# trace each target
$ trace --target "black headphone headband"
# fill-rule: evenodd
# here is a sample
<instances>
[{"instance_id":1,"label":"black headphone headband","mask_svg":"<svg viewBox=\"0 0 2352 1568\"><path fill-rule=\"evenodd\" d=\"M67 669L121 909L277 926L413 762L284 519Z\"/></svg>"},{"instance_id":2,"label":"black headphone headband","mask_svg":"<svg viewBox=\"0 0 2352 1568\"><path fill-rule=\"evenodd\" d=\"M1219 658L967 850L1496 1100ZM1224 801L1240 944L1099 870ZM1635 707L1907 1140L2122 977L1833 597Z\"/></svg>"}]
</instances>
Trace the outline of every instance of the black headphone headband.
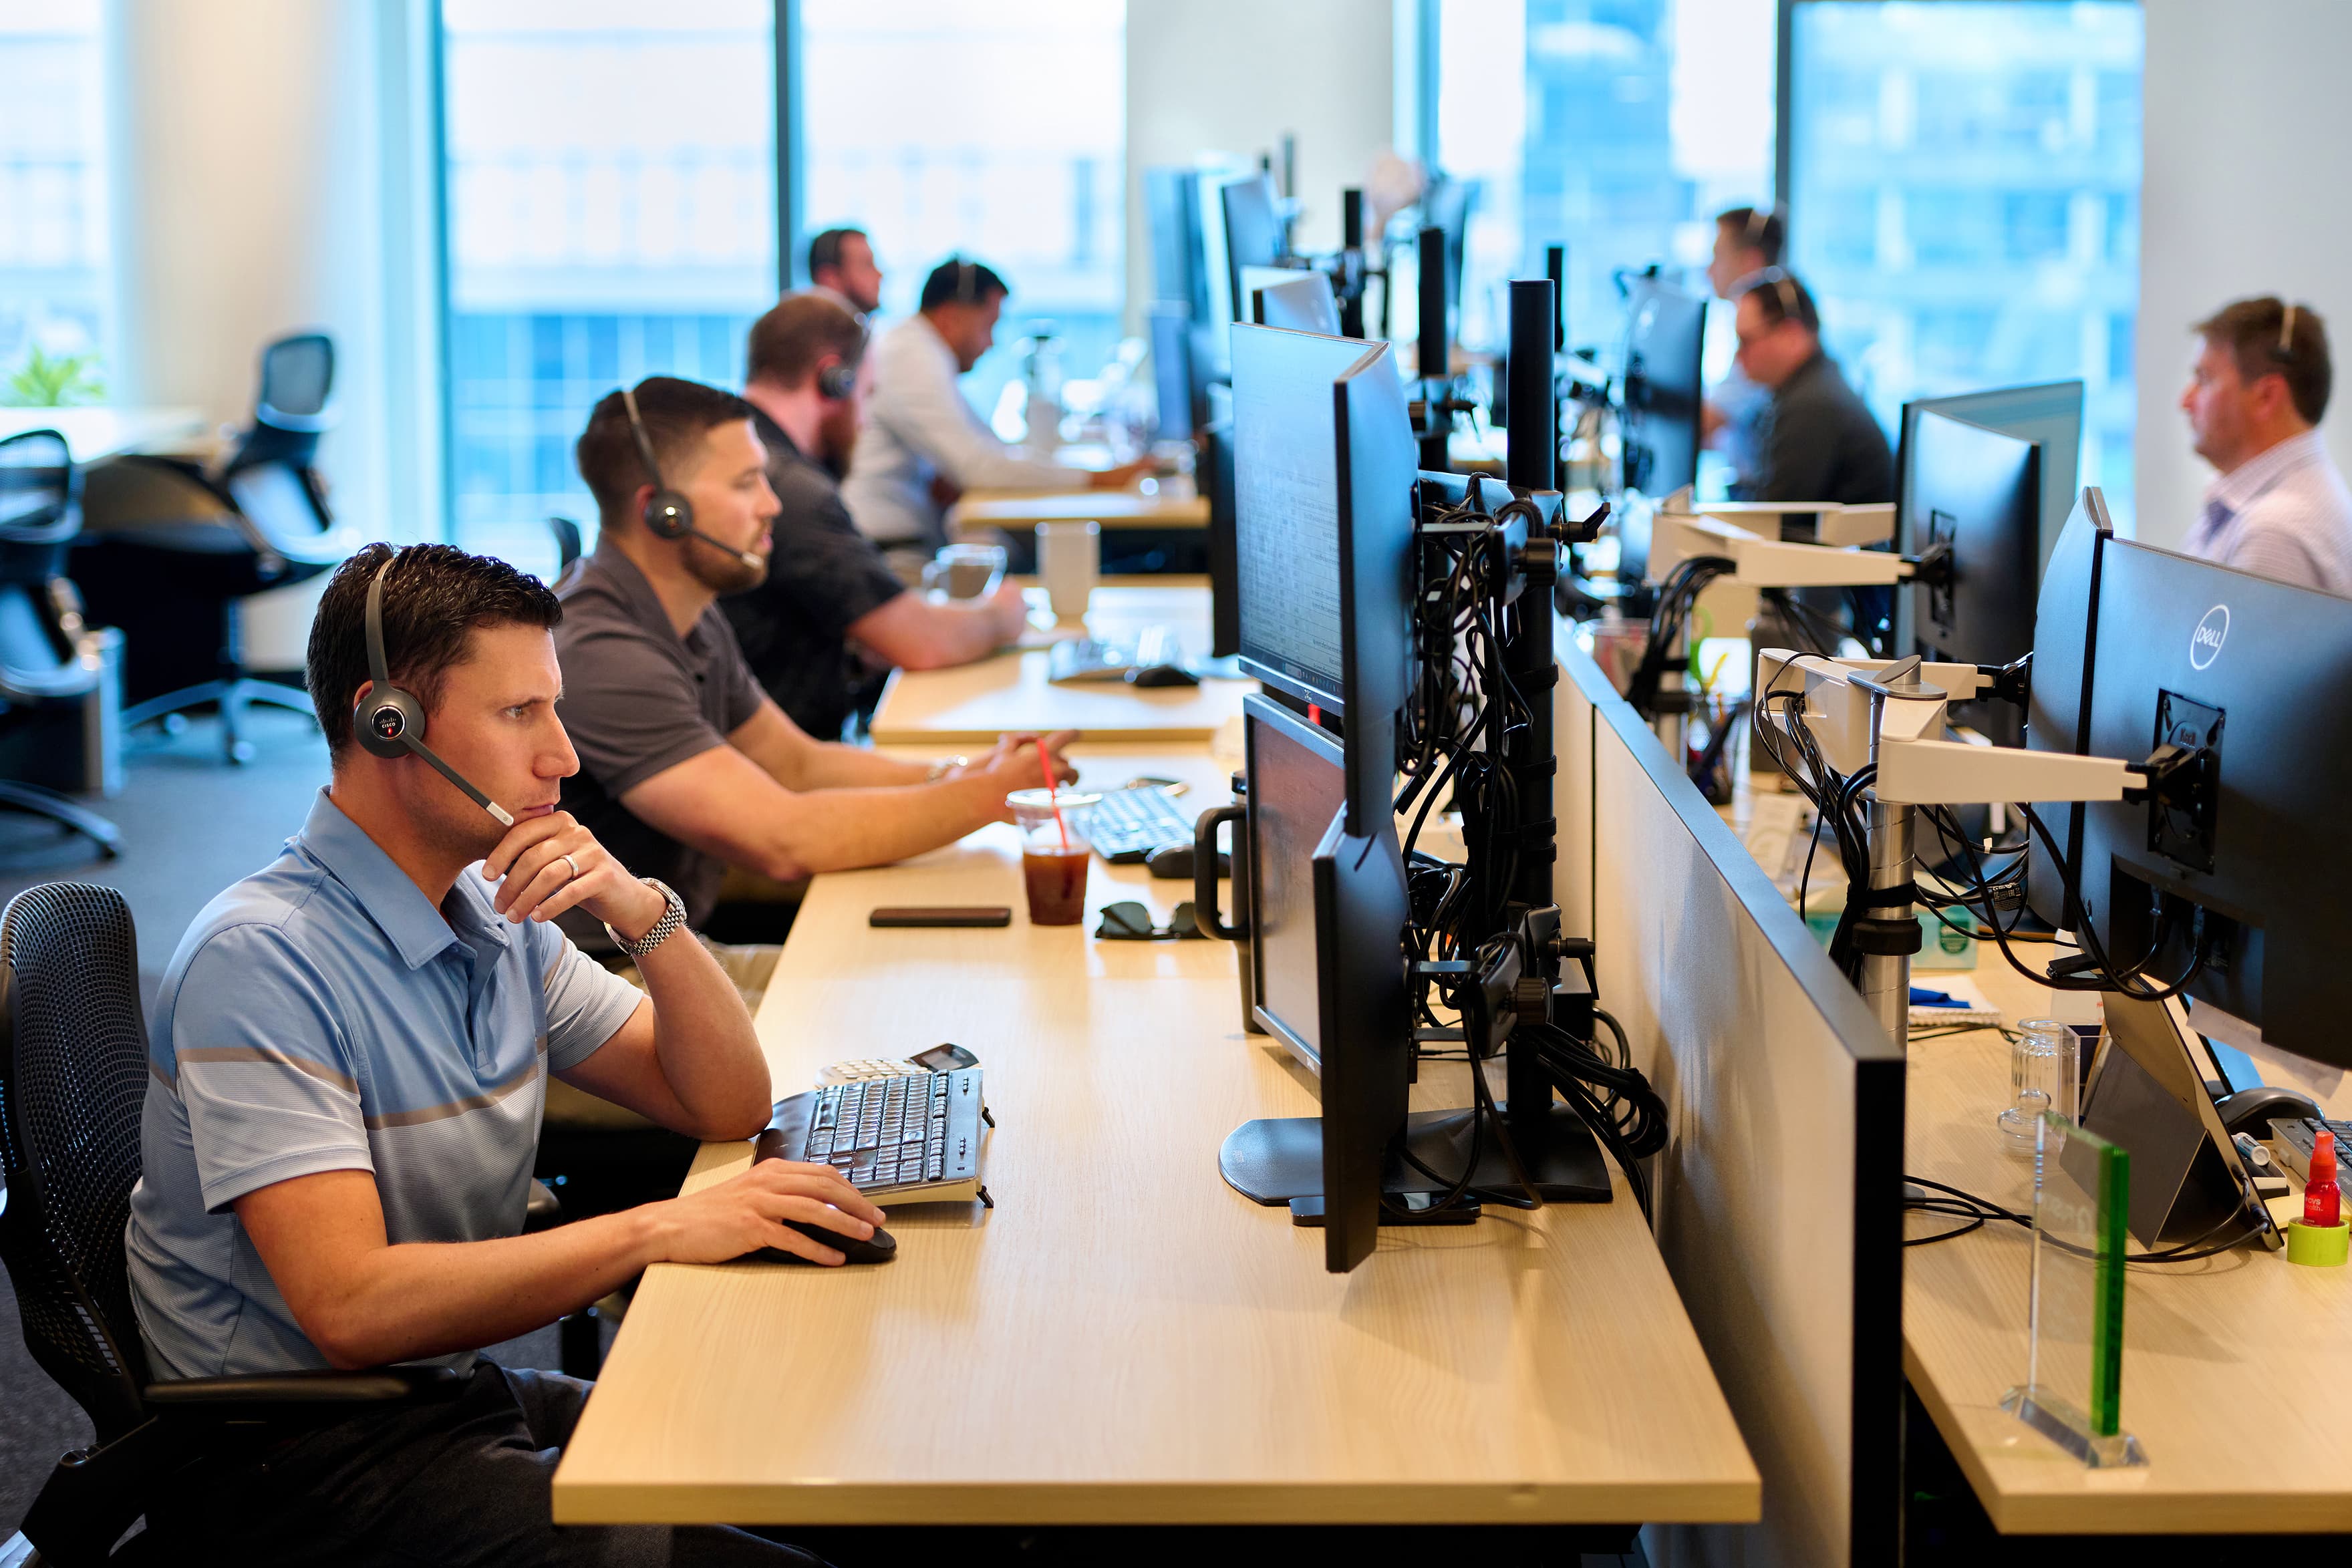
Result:
<instances>
[{"instance_id":1,"label":"black headphone headband","mask_svg":"<svg viewBox=\"0 0 2352 1568\"><path fill-rule=\"evenodd\" d=\"M354 737L370 754L391 759L413 753L425 761L501 824L511 828L513 817L452 768L425 744L425 715L424 705L411 694L393 685L389 677L383 609L385 581L400 552L396 549L389 552L370 585L364 614L371 686L353 715Z\"/></svg>"},{"instance_id":2,"label":"black headphone headband","mask_svg":"<svg viewBox=\"0 0 2352 1568\"><path fill-rule=\"evenodd\" d=\"M2291 301L2284 305L2279 339L2273 350L2273 357L2279 361L2291 363L2294 351L2294 335L2299 308Z\"/></svg>"}]
</instances>

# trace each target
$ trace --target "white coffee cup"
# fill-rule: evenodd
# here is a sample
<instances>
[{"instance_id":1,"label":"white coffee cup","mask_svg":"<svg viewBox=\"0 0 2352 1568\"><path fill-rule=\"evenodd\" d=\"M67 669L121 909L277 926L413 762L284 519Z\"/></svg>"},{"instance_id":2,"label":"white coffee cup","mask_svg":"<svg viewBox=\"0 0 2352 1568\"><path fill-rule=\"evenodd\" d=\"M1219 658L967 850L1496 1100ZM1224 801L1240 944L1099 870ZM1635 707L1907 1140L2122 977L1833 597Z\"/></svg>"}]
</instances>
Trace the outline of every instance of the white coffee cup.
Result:
<instances>
[{"instance_id":1,"label":"white coffee cup","mask_svg":"<svg viewBox=\"0 0 2352 1568\"><path fill-rule=\"evenodd\" d=\"M1100 570L1100 524L1091 520L1058 520L1040 522L1035 529L1040 576L1047 591L1050 606L1059 622L1075 622L1083 620Z\"/></svg>"}]
</instances>

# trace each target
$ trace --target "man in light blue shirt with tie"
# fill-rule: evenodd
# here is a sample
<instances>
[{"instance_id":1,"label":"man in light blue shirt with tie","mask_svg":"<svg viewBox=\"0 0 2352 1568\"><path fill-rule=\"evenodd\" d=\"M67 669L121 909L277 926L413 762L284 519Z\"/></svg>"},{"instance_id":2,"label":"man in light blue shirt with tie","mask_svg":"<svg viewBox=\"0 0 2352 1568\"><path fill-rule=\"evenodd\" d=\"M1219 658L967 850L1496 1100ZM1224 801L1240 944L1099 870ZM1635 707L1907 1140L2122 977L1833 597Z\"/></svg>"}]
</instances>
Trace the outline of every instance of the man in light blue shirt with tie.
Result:
<instances>
[{"instance_id":1,"label":"man in light blue shirt with tie","mask_svg":"<svg viewBox=\"0 0 2352 1568\"><path fill-rule=\"evenodd\" d=\"M2326 451L2316 429L2328 400L2333 373L2323 319L2309 308L2265 297L2236 301L2196 327L2204 340L2180 405L2189 417L2197 452L2219 470L2183 547L2187 553L2246 571L2352 597L2352 494Z\"/></svg>"}]
</instances>

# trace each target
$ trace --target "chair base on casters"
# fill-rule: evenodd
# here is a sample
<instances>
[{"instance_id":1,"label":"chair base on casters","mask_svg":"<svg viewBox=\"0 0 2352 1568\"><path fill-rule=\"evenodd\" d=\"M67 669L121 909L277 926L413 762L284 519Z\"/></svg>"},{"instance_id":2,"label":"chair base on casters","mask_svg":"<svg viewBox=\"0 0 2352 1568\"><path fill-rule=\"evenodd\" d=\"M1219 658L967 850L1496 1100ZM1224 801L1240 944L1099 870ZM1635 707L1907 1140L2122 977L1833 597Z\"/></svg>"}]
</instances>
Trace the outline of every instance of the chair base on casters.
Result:
<instances>
[{"instance_id":1,"label":"chair base on casters","mask_svg":"<svg viewBox=\"0 0 2352 1568\"><path fill-rule=\"evenodd\" d=\"M119 854L120 830L115 824L54 791L37 786L15 781L0 780L0 810L12 810L49 818L89 838L109 859Z\"/></svg>"},{"instance_id":2,"label":"chair base on casters","mask_svg":"<svg viewBox=\"0 0 2352 1568\"><path fill-rule=\"evenodd\" d=\"M249 704L263 703L316 716L309 693L293 686L246 677L205 682L150 699L122 711L121 723L125 731L144 724L172 718L186 709L207 702L216 704L224 725L224 754L231 763L241 764L253 760L257 749L241 733L244 711Z\"/></svg>"}]
</instances>

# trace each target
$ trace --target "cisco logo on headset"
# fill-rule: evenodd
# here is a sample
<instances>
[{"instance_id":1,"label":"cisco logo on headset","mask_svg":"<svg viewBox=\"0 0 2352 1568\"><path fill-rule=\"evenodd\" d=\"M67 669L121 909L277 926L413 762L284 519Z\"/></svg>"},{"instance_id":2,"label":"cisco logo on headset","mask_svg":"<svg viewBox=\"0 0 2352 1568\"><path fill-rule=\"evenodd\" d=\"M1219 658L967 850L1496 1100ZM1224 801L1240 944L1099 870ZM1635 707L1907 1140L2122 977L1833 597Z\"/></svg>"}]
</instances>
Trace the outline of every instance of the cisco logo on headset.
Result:
<instances>
[{"instance_id":1,"label":"cisco logo on headset","mask_svg":"<svg viewBox=\"0 0 2352 1568\"><path fill-rule=\"evenodd\" d=\"M2221 651L2229 631L2231 616L2227 605L2217 604L2207 612L2192 632L2189 643L2189 660L2194 670L2202 671L2210 666Z\"/></svg>"}]
</instances>

